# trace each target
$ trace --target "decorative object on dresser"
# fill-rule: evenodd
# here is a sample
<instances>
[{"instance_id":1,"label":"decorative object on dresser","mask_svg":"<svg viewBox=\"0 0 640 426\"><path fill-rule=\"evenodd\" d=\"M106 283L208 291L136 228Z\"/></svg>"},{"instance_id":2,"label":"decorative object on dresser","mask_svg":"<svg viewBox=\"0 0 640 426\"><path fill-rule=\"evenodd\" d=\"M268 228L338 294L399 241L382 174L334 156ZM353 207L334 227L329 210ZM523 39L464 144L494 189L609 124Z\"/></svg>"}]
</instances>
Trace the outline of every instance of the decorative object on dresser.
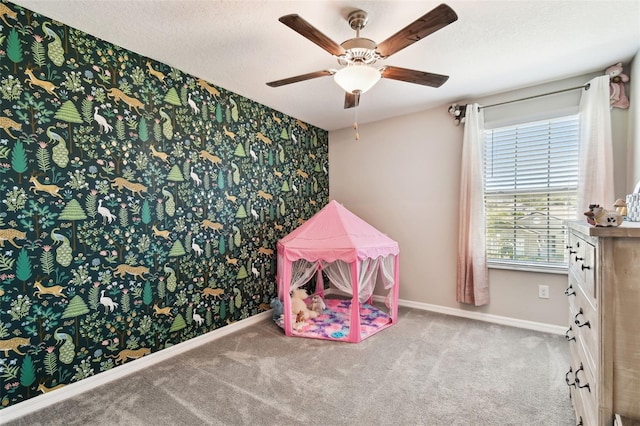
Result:
<instances>
[{"instance_id":1,"label":"decorative object on dresser","mask_svg":"<svg viewBox=\"0 0 640 426\"><path fill-rule=\"evenodd\" d=\"M587 217L587 222L591 225L605 227L613 227L618 226L623 223L623 218L621 214L616 211L610 211L601 206L597 204L590 204L588 211L583 214Z\"/></svg>"},{"instance_id":2,"label":"decorative object on dresser","mask_svg":"<svg viewBox=\"0 0 640 426\"><path fill-rule=\"evenodd\" d=\"M619 227L594 227L578 222L569 222L569 263L567 295L569 304L569 328L566 335L570 348L570 366L565 378L568 386L578 425L587 426L609 426L613 424L615 413L630 419L640 418L640 333L637 328L640 317L640 223L625 222Z\"/></svg>"},{"instance_id":3,"label":"decorative object on dresser","mask_svg":"<svg viewBox=\"0 0 640 426\"><path fill-rule=\"evenodd\" d=\"M640 222L640 180L636 185L633 193L626 195L627 215L626 219L629 221Z\"/></svg>"}]
</instances>

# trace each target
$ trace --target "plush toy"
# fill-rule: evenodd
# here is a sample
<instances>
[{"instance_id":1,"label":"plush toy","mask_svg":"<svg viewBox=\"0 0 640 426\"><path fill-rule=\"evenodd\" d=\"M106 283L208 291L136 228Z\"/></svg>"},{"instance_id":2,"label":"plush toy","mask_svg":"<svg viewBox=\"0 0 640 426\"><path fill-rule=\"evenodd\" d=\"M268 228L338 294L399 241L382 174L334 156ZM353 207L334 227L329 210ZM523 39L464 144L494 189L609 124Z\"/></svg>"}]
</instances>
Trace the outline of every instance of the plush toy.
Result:
<instances>
[{"instance_id":1,"label":"plush toy","mask_svg":"<svg viewBox=\"0 0 640 426\"><path fill-rule=\"evenodd\" d=\"M313 311L308 308L306 304L305 300L308 296L304 289L294 289L291 293L291 303L292 314L296 314L301 313L304 319L314 318L318 316L318 312Z\"/></svg>"},{"instance_id":2,"label":"plush toy","mask_svg":"<svg viewBox=\"0 0 640 426\"><path fill-rule=\"evenodd\" d=\"M320 314L326 309L326 306L324 301L320 295L313 295L312 298L310 310L317 312Z\"/></svg>"},{"instance_id":3,"label":"plush toy","mask_svg":"<svg viewBox=\"0 0 640 426\"><path fill-rule=\"evenodd\" d=\"M603 227L614 227L618 226L622 224L623 218L619 213L610 211L607 210L597 204L589 204L589 210L583 214L587 217L587 221L592 225Z\"/></svg>"},{"instance_id":4,"label":"plush toy","mask_svg":"<svg viewBox=\"0 0 640 426\"><path fill-rule=\"evenodd\" d=\"M296 314L296 319L294 324L293 327L295 330L299 331L304 327L305 323L305 321L304 316L302 311L301 311Z\"/></svg>"},{"instance_id":5,"label":"plush toy","mask_svg":"<svg viewBox=\"0 0 640 426\"><path fill-rule=\"evenodd\" d=\"M276 321L283 315L284 311L284 307L282 302L277 297L272 299L270 305L273 310L273 320Z\"/></svg>"},{"instance_id":6,"label":"plush toy","mask_svg":"<svg viewBox=\"0 0 640 426\"><path fill-rule=\"evenodd\" d=\"M629 107L629 101L626 95L624 83L629 82L629 77L623 73L622 63L618 63L606 69L605 74L610 76L610 106L625 109Z\"/></svg>"}]
</instances>

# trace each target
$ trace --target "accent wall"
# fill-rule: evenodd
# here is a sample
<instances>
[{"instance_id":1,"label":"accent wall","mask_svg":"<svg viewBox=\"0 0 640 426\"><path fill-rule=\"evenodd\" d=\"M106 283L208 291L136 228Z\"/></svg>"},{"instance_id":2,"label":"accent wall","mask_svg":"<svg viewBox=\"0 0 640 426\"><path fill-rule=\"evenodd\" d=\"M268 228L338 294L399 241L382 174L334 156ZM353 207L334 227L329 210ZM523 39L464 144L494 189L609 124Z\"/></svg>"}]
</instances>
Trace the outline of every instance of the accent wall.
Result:
<instances>
[{"instance_id":1,"label":"accent wall","mask_svg":"<svg viewBox=\"0 0 640 426\"><path fill-rule=\"evenodd\" d=\"M328 202L328 133L179 70L114 45L10 3L0 2L0 267L0 406L5 407L78 381L269 309L269 302L275 295L276 241L308 218Z\"/></svg>"}]
</instances>

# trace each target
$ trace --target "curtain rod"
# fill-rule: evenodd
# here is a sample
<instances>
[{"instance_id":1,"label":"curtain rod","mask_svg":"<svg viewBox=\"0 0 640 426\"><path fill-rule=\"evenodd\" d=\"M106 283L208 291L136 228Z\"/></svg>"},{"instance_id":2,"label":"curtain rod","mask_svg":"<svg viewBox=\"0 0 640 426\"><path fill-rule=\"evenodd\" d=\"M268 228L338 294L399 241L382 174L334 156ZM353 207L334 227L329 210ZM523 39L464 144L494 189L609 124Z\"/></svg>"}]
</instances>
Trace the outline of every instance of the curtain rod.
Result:
<instances>
[{"instance_id":1,"label":"curtain rod","mask_svg":"<svg viewBox=\"0 0 640 426\"><path fill-rule=\"evenodd\" d=\"M513 103L521 101L533 99L537 98L551 95L565 92L574 90L581 89L589 90L590 86L590 83L579 86L569 88L532 96L494 104L483 106L479 106L479 109L489 108L502 105Z\"/></svg>"}]
</instances>

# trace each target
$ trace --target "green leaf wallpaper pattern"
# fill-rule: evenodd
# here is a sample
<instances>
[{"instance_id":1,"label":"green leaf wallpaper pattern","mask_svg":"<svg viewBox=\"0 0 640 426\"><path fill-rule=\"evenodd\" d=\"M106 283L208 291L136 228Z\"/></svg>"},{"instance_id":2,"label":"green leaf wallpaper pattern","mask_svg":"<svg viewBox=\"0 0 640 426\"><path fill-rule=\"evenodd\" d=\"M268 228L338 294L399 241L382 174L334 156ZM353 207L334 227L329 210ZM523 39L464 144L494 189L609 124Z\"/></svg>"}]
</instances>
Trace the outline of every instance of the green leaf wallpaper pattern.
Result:
<instances>
[{"instance_id":1,"label":"green leaf wallpaper pattern","mask_svg":"<svg viewBox=\"0 0 640 426\"><path fill-rule=\"evenodd\" d=\"M0 298L0 407L5 407L83 379L264 311L275 294L276 242L328 202L328 133L171 67L126 50L3 0L0 4Z\"/></svg>"}]
</instances>

